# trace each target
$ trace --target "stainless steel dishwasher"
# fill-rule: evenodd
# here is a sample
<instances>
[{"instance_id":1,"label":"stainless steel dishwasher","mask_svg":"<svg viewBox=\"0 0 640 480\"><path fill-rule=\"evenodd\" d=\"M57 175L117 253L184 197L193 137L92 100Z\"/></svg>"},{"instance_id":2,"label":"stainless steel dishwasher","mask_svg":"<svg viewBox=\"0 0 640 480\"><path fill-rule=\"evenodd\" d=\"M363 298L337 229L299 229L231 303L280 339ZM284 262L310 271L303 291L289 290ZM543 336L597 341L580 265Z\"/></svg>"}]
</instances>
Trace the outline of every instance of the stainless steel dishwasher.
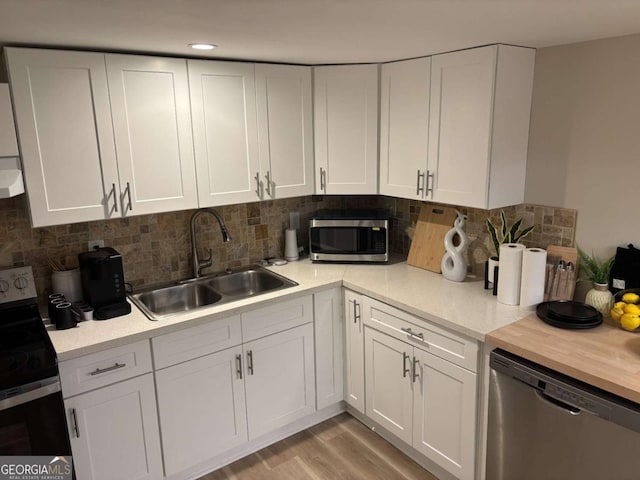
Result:
<instances>
[{"instance_id":1,"label":"stainless steel dishwasher","mask_svg":"<svg viewBox=\"0 0 640 480\"><path fill-rule=\"evenodd\" d=\"M640 405L628 401L504 351L495 349L490 356L490 374L486 480L640 480Z\"/></svg>"}]
</instances>

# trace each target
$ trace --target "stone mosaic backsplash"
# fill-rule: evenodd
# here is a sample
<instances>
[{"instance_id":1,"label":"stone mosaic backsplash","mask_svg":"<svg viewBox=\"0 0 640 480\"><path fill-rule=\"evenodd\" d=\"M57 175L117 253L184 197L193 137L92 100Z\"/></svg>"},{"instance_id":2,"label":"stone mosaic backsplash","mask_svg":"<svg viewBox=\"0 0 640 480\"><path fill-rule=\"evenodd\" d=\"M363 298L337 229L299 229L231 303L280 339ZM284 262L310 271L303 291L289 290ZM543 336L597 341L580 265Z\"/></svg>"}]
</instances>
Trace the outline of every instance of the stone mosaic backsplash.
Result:
<instances>
[{"instance_id":1,"label":"stone mosaic backsplash","mask_svg":"<svg viewBox=\"0 0 640 480\"><path fill-rule=\"evenodd\" d=\"M87 241L100 239L123 255L126 281L137 287L190 277L192 273L189 222L193 210L149 215L49 227L31 228L25 195L0 201L0 269L29 264L33 267L37 291L42 295L49 293L51 271L47 259L52 258L69 268L77 267L77 254L87 250ZM267 257L282 256L284 247L284 230L289 227L289 212L296 211L301 216L297 243L308 251L308 225L314 211L325 208L342 209L386 208L393 217L390 235L392 251L406 255L411 247L405 229L414 225L424 202L372 195L368 196L310 196L216 207L226 223L233 241L224 244L217 224L211 216L199 216L197 230L199 254L202 259L206 248L212 248L214 264L210 271L250 264ZM509 222L523 216L523 226L535 224L537 229L523 242L530 246L545 247L550 244L573 246L575 241L576 210L565 209L524 204L504 209ZM476 209L458 208L469 217L466 229L471 241L469 252L470 271L480 273L485 260L491 255L492 246L485 226L487 215L499 224L499 209L490 211Z\"/></svg>"}]
</instances>

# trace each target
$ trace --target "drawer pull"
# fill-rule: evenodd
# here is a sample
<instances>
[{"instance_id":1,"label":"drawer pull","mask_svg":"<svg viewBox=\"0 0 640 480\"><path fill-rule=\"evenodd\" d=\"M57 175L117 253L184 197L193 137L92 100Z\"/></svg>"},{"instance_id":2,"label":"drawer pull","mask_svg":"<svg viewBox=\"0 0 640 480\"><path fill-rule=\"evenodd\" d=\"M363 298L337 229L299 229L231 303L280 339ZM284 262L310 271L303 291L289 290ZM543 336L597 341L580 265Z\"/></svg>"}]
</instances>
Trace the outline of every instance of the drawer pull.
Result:
<instances>
[{"instance_id":1,"label":"drawer pull","mask_svg":"<svg viewBox=\"0 0 640 480\"><path fill-rule=\"evenodd\" d=\"M71 411L72 423L73 423L72 427L75 434L76 438L80 438L80 436L77 418L76 409L72 407Z\"/></svg>"},{"instance_id":2,"label":"drawer pull","mask_svg":"<svg viewBox=\"0 0 640 480\"><path fill-rule=\"evenodd\" d=\"M410 359L410 356L403 352L403 378L406 378L407 374L411 373L410 372L410 366L408 369L407 366L406 361Z\"/></svg>"},{"instance_id":3,"label":"drawer pull","mask_svg":"<svg viewBox=\"0 0 640 480\"><path fill-rule=\"evenodd\" d=\"M116 362L115 364L109 367L103 368L97 368L93 371L90 372L89 375L93 376L105 373L111 371L126 367L126 363L122 363L122 364Z\"/></svg>"},{"instance_id":4,"label":"drawer pull","mask_svg":"<svg viewBox=\"0 0 640 480\"><path fill-rule=\"evenodd\" d=\"M416 333L411 330L411 328L401 328L402 331L413 337L418 338L422 341L424 341L424 337L423 333Z\"/></svg>"}]
</instances>

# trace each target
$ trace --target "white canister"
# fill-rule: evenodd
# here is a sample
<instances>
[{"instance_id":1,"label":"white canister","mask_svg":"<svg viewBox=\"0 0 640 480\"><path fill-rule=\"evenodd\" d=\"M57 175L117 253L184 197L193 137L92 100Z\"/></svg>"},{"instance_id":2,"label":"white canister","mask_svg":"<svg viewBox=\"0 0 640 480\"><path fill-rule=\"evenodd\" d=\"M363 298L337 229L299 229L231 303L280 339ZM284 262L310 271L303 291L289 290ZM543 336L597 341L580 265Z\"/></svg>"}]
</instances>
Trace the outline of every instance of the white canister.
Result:
<instances>
[{"instance_id":1,"label":"white canister","mask_svg":"<svg viewBox=\"0 0 640 480\"><path fill-rule=\"evenodd\" d=\"M298 261L299 257L297 242L297 231L294 229L285 229L285 242L284 255L286 260L290 262L293 261Z\"/></svg>"},{"instance_id":2,"label":"white canister","mask_svg":"<svg viewBox=\"0 0 640 480\"><path fill-rule=\"evenodd\" d=\"M80 269L71 269L73 270L59 271L54 271L52 274L52 291L55 293L62 293L69 302L78 302L83 300L82 293L81 278Z\"/></svg>"}]
</instances>

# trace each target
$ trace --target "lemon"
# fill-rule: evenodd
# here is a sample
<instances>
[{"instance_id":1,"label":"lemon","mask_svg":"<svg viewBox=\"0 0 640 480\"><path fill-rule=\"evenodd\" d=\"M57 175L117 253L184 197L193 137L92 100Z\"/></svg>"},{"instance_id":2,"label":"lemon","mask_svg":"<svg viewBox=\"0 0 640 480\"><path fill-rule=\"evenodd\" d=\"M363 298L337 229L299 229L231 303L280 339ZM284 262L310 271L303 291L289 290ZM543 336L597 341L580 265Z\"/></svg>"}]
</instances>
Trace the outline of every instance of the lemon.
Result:
<instances>
[{"instance_id":1,"label":"lemon","mask_svg":"<svg viewBox=\"0 0 640 480\"><path fill-rule=\"evenodd\" d=\"M634 293L627 293L623 295L622 300L624 302L629 303L636 304L640 301L640 297L638 294Z\"/></svg>"},{"instance_id":2,"label":"lemon","mask_svg":"<svg viewBox=\"0 0 640 480\"><path fill-rule=\"evenodd\" d=\"M640 315L640 307L637 305L630 303L625 306L623 310L624 310L624 313L635 315Z\"/></svg>"},{"instance_id":3,"label":"lemon","mask_svg":"<svg viewBox=\"0 0 640 480\"><path fill-rule=\"evenodd\" d=\"M613 308L618 308L616 309L624 310L625 306L627 305L625 302L621 301L617 302L613 305Z\"/></svg>"},{"instance_id":4,"label":"lemon","mask_svg":"<svg viewBox=\"0 0 640 480\"><path fill-rule=\"evenodd\" d=\"M625 313L620 320L621 325L623 329L630 331L636 330L640 325L640 316L627 313Z\"/></svg>"},{"instance_id":5,"label":"lemon","mask_svg":"<svg viewBox=\"0 0 640 480\"><path fill-rule=\"evenodd\" d=\"M618 321L619 321L622 316L625 312L621 309L617 308L614 307L610 312L610 315L613 320Z\"/></svg>"}]
</instances>

